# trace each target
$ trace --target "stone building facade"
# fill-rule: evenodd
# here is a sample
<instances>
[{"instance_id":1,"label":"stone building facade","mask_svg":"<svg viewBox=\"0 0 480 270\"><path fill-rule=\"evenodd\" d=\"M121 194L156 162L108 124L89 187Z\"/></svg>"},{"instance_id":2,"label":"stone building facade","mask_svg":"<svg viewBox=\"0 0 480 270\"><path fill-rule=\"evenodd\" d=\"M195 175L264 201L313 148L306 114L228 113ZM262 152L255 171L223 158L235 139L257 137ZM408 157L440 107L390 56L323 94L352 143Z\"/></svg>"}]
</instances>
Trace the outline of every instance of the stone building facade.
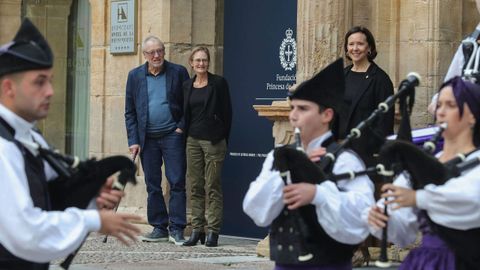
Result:
<instances>
[{"instance_id":1,"label":"stone building facade","mask_svg":"<svg viewBox=\"0 0 480 270\"><path fill-rule=\"evenodd\" d=\"M13 38L23 16L31 18L49 40L55 55L55 75L54 84L56 91L49 118L38 124L50 142L61 150L69 152L84 147L86 155L99 157L117 154L127 154L127 142L123 116L125 86L128 70L145 62L141 50L141 40L150 35L156 35L164 41L166 46L166 59L188 66L187 58L192 47L199 45L208 46L212 53L211 72L223 74L223 12L224 0L137 0L137 22L136 35L138 48L136 54L114 55L110 54L110 6L112 1L94 0L0 0L0 45ZM390 76L396 87L409 71L417 71L423 78L421 86L417 88L415 111L412 117L414 127L422 127L433 120L425 111L429 100L440 84L452 57L462 37L471 32L480 18L473 0L298 0L297 21L297 80L301 81L311 76L331 60L343 55L342 47L344 35L352 25L364 25L374 33L379 53L376 61ZM129 206L145 206L145 188L141 185L136 187L126 201ZM79 64L84 72L72 75L71 69L80 69ZM75 132L85 132L85 137L76 139ZM78 84L80 76L84 81L72 92L72 85ZM73 103L77 104L78 111L70 109ZM81 57L82 48L85 56Z\"/></svg>"}]
</instances>

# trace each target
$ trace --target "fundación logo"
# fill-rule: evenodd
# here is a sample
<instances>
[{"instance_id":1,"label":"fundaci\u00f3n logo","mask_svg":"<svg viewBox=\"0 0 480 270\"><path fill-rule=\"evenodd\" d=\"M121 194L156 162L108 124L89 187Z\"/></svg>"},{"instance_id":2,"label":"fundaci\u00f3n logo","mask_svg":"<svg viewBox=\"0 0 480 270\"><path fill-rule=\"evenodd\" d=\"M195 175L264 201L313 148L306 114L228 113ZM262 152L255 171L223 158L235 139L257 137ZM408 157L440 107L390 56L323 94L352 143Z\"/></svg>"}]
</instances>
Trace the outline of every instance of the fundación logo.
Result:
<instances>
[{"instance_id":1,"label":"fundaci\u00f3n logo","mask_svg":"<svg viewBox=\"0 0 480 270\"><path fill-rule=\"evenodd\" d=\"M293 37L293 32L294 31L289 28L285 31L286 36L283 40L280 46L279 55L280 62L282 67L285 71L291 71L296 65L297 54L296 53L296 42L294 38Z\"/></svg>"}]
</instances>

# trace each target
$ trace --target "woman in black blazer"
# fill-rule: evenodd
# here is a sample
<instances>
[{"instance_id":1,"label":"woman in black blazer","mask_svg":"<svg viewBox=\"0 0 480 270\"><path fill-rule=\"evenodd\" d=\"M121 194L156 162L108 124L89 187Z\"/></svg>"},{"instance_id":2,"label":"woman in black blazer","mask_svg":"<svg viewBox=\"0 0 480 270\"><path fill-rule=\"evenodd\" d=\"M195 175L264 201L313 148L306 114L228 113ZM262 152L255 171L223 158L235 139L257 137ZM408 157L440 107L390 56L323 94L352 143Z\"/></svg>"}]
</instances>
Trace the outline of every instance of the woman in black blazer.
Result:
<instances>
[{"instance_id":1,"label":"woman in black blazer","mask_svg":"<svg viewBox=\"0 0 480 270\"><path fill-rule=\"evenodd\" d=\"M373 61L377 54L374 37L367 28L359 26L355 26L348 31L345 36L344 48L347 59L352 60L352 65L347 66L344 70L346 87L344 98L349 110L341 112L340 117L340 139L345 138L351 130L368 117L377 107L379 103L384 101L389 96L393 94L393 85L388 75L378 66ZM375 162L373 157L378 151L384 138L393 133L394 119L394 108L387 113L382 118L372 124L370 129L362 133L361 137L353 141L352 148L360 155L367 165L373 165Z\"/></svg>"},{"instance_id":2,"label":"woman in black blazer","mask_svg":"<svg viewBox=\"0 0 480 270\"><path fill-rule=\"evenodd\" d=\"M223 77L209 73L208 69L210 60L209 50L205 47L197 47L191 53L189 61L195 73L194 77L183 84L184 100L185 131L187 139L186 145L187 167L187 179L191 185L192 234L183 246L195 246L199 240L203 244L206 236L206 247L218 246L218 238L223 218L223 196L221 184L221 171L224 159L226 153L232 118L232 110L228 84ZM207 195L209 204L207 210L205 206ZM207 238L204 229L206 225L208 229Z\"/></svg>"}]
</instances>

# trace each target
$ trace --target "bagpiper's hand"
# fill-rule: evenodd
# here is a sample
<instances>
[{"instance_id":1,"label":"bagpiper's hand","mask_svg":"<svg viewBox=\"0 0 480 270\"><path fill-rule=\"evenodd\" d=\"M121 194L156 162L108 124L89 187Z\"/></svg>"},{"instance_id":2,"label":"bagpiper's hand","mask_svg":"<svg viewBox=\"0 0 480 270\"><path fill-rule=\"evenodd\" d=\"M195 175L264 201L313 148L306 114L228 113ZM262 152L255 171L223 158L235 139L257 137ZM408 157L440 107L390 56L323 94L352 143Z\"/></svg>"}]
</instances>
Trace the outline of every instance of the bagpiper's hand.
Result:
<instances>
[{"instance_id":1,"label":"bagpiper's hand","mask_svg":"<svg viewBox=\"0 0 480 270\"><path fill-rule=\"evenodd\" d=\"M368 216L368 221L369 225L370 225L376 228L376 229L380 229L385 227L388 220L388 216L384 214L382 210L377 206L375 204L370 210Z\"/></svg>"},{"instance_id":2,"label":"bagpiper's hand","mask_svg":"<svg viewBox=\"0 0 480 270\"><path fill-rule=\"evenodd\" d=\"M416 191L412 189L396 186L392 184L385 184L382 188L383 193L380 197L385 198L390 197L390 199L384 203L387 204L397 204L391 209L394 210L404 207L412 207L416 206Z\"/></svg>"},{"instance_id":3,"label":"bagpiper's hand","mask_svg":"<svg viewBox=\"0 0 480 270\"><path fill-rule=\"evenodd\" d=\"M316 148L309 152L308 156L312 162L316 162L320 160L321 158L322 157L327 153L326 148L322 147L318 147L320 148Z\"/></svg>"},{"instance_id":4,"label":"bagpiper's hand","mask_svg":"<svg viewBox=\"0 0 480 270\"><path fill-rule=\"evenodd\" d=\"M316 192L316 188L315 184L303 183L294 184L286 185L283 190L283 194L284 202L288 207L288 209L293 210L298 208L302 206L310 204L313 200L315 196Z\"/></svg>"},{"instance_id":5,"label":"bagpiper's hand","mask_svg":"<svg viewBox=\"0 0 480 270\"><path fill-rule=\"evenodd\" d=\"M120 190L114 189L112 189L113 182L115 181L115 177L109 177L104 185L100 191L99 195L96 200L97 208L100 209L112 209L119 203L121 199L124 195L124 192Z\"/></svg>"},{"instance_id":6,"label":"bagpiper's hand","mask_svg":"<svg viewBox=\"0 0 480 270\"><path fill-rule=\"evenodd\" d=\"M120 213L116 213L110 210L100 210L99 213L101 221L101 227L99 231L100 233L114 236L127 246L129 245L128 238L136 242L137 237L140 233L140 229L136 226L130 223L132 221L137 221L141 220L141 217L136 215L130 214Z\"/></svg>"}]
</instances>

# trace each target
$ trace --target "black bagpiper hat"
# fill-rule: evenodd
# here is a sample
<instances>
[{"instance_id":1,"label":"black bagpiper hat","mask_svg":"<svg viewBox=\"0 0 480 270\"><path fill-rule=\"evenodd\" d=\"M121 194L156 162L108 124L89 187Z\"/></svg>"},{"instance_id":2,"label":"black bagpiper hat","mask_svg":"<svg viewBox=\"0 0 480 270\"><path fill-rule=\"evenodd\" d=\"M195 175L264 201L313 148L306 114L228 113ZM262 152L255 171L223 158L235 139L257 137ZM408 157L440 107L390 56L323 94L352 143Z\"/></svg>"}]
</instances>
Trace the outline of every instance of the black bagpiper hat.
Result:
<instances>
[{"instance_id":1,"label":"black bagpiper hat","mask_svg":"<svg viewBox=\"0 0 480 270\"><path fill-rule=\"evenodd\" d=\"M345 90L345 82L343 68L343 59L339 58L319 72L312 78L300 84L293 93L291 93L289 97L291 100L296 99L308 100L317 103L320 107L332 108L335 112L339 112L344 106L343 98Z\"/></svg>"},{"instance_id":2,"label":"black bagpiper hat","mask_svg":"<svg viewBox=\"0 0 480 270\"><path fill-rule=\"evenodd\" d=\"M22 71L51 68L53 65L53 54L50 47L44 37L29 19L25 17L16 35L12 41L0 47L0 76L1 76Z\"/></svg>"}]
</instances>

